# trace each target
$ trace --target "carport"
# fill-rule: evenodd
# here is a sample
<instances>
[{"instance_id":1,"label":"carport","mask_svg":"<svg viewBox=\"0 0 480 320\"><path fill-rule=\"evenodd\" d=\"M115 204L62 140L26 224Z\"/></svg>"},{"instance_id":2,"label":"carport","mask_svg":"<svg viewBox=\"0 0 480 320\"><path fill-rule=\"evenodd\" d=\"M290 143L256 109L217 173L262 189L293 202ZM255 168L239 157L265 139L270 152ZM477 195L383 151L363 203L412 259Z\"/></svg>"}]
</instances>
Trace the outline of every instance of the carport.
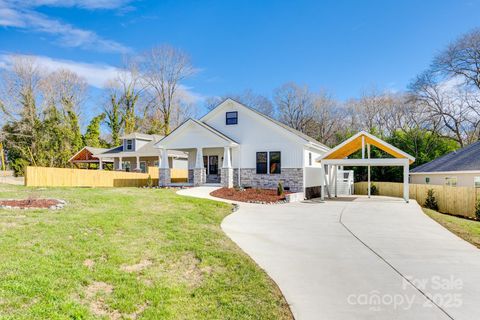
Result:
<instances>
[{"instance_id":1,"label":"carport","mask_svg":"<svg viewBox=\"0 0 480 320\"><path fill-rule=\"evenodd\" d=\"M370 189L371 185L370 178L370 172L371 166L403 166L403 198L408 204L409 196L409 165L415 161L414 157L375 136L364 131L361 131L343 142L320 157L315 160L321 164L321 179L322 183L321 187L321 199L324 200L326 191L330 198L332 190L336 198L337 194L337 171L339 166L364 166L368 167L368 196L370 197ZM371 144L388 154L393 158L370 158L370 150ZM357 159L350 159L347 157L361 149L362 158Z\"/></svg>"}]
</instances>

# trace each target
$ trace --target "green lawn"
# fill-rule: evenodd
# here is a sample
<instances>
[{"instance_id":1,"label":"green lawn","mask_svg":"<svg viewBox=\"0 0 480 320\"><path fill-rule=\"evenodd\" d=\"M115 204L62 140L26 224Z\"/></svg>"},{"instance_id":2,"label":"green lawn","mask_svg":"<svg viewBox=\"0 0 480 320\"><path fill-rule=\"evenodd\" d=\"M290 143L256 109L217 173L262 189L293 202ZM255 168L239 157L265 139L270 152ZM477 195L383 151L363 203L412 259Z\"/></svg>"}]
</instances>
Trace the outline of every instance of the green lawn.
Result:
<instances>
[{"instance_id":1,"label":"green lawn","mask_svg":"<svg viewBox=\"0 0 480 320\"><path fill-rule=\"evenodd\" d=\"M433 219L435 220L449 230L465 240L480 248L480 222L476 221L469 220L440 213L429 209L423 208L424 212Z\"/></svg>"},{"instance_id":2,"label":"green lawn","mask_svg":"<svg viewBox=\"0 0 480 320\"><path fill-rule=\"evenodd\" d=\"M132 188L105 189L75 188L40 189L0 185L0 198L51 197L65 199L69 204L60 211L39 210L17 211L0 209L0 319L89 319L93 318L118 319L292 319L289 308L277 287L269 277L221 231L220 224L223 218L230 213L230 207L222 203L178 196L171 190L155 190Z\"/></svg>"}]
</instances>

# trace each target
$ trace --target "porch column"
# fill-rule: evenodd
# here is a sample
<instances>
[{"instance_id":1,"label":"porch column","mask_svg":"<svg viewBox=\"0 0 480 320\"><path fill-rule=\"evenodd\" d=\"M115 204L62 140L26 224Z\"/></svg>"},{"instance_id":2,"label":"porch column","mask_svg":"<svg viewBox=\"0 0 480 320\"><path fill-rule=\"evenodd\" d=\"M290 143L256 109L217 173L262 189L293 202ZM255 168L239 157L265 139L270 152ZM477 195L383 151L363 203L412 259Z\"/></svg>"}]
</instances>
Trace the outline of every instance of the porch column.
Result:
<instances>
[{"instance_id":1,"label":"porch column","mask_svg":"<svg viewBox=\"0 0 480 320\"><path fill-rule=\"evenodd\" d=\"M168 162L168 153L167 149L162 148L164 149L160 149L161 151L161 163L159 171L159 186L164 187L170 185L171 181L170 170Z\"/></svg>"},{"instance_id":2,"label":"porch column","mask_svg":"<svg viewBox=\"0 0 480 320\"><path fill-rule=\"evenodd\" d=\"M136 169L135 169L136 171L140 171L140 157L138 156L136 156Z\"/></svg>"},{"instance_id":3,"label":"porch column","mask_svg":"<svg viewBox=\"0 0 480 320\"><path fill-rule=\"evenodd\" d=\"M405 159L405 163L403 167L403 190L404 200L407 202L405 203L409 203L409 160L407 159Z\"/></svg>"},{"instance_id":4,"label":"porch column","mask_svg":"<svg viewBox=\"0 0 480 320\"><path fill-rule=\"evenodd\" d=\"M162 159L161 161L162 158L160 154L158 157L158 168L161 168L162 161L161 163Z\"/></svg>"},{"instance_id":5,"label":"porch column","mask_svg":"<svg viewBox=\"0 0 480 320\"><path fill-rule=\"evenodd\" d=\"M102 158L99 158L99 165L98 169L101 170L103 170L103 163Z\"/></svg>"},{"instance_id":6,"label":"porch column","mask_svg":"<svg viewBox=\"0 0 480 320\"><path fill-rule=\"evenodd\" d=\"M193 174L194 174L193 181L194 186L198 186L203 185L206 181L206 174L203 162L203 149L201 148L197 148L196 151L196 159L195 166Z\"/></svg>"},{"instance_id":7,"label":"porch column","mask_svg":"<svg viewBox=\"0 0 480 320\"><path fill-rule=\"evenodd\" d=\"M123 169L123 164L122 157L119 157L118 170L122 171Z\"/></svg>"},{"instance_id":8,"label":"porch column","mask_svg":"<svg viewBox=\"0 0 480 320\"><path fill-rule=\"evenodd\" d=\"M233 171L231 159L231 151L230 147L224 147L223 165L221 171L221 183L222 187L231 188L233 187Z\"/></svg>"}]
</instances>

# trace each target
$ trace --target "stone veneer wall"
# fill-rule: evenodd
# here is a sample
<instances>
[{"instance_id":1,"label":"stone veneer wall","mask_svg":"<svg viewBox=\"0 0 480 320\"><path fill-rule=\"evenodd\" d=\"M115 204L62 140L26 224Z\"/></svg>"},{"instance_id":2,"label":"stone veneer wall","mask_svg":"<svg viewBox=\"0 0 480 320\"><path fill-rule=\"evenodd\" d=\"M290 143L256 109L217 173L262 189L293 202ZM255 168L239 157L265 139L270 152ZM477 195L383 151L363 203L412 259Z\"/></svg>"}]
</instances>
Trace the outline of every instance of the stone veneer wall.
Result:
<instances>
[{"instance_id":1,"label":"stone veneer wall","mask_svg":"<svg viewBox=\"0 0 480 320\"><path fill-rule=\"evenodd\" d=\"M188 169L188 181L189 183L193 183L194 175L194 169Z\"/></svg>"},{"instance_id":2,"label":"stone veneer wall","mask_svg":"<svg viewBox=\"0 0 480 320\"><path fill-rule=\"evenodd\" d=\"M277 188L279 180L283 182L284 187L289 187L291 192L303 192L303 168L281 168L281 174L256 174L256 168L240 168L241 176L241 185L257 188L265 188L272 189ZM235 168L233 174L233 182L235 186L238 186L238 168Z\"/></svg>"}]
</instances>

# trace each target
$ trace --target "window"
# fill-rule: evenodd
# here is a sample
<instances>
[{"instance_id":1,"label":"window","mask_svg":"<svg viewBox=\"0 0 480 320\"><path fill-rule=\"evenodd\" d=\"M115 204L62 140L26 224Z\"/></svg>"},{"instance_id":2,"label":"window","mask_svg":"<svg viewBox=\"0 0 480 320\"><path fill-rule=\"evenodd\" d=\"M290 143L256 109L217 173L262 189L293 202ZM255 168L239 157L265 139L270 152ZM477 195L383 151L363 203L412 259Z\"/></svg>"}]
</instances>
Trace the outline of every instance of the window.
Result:
<instances>
[{"instance_id":1,"label":"window","mask_svg":"<svg viewBox=\"0 0 480 320\"><path fill-rule=\"evenodd\" d=\"M430 178L429 177L425 177L425 184L429 184L430 182Z\"/></svg>"},{"instance_id":2,"label":"window","mask_svg":"<svg viewBox=\"0 0 480 320\"><path fill-rule=\"evenodd\" d=\"M447 186L456 187L457 185L457 177L446 177L445 180L445 185Z\"/></svg>"},{"instance_id":3,"label":"window","mask_svg":"<svg viewBox=\"0 0 480 320\"><path fill-rule=\"evenodd\" d=\"M281 172L281 152L277 151L278 152L270 152L269 155L269 169L270 167L269 173L272 174L280 174Z\"/></svg>"},{"instance_id":4,"label":"window","mask_svg":"<svg viewBox=\"0 0 480 320\"><path fill-rule=\"evenodd\" d=\"M474 176L474 185L476 188L480 188L480 176L476 176L475 178Z\"/></svg>"},{"instance_id":5,"label":"window","mask_svg":"<svg viewBox=\"0 0 480 320\"><path fill-rule=\"evenodd\" d=\"M129 139L127 139L126 142L126 150L133 150L133 140Z\"/></svg>"},{"instance_id":6,"label":"window","mask_svg":"<svg viewBox=\"0 0 480 320\"><path fill-rule=\"evenodd\" d=\"M312 166L312 154L313 153L309 152L309 166Z\"/></svg>"},{"instance_id":7,"label":"window","mask_svg":"<svg viewBox=\"0 0 480 320\"><path fill-rule=\"evenodd\" d=\"M238 124L238 112L236 111L232 112L226 112L226 124L229 125L234 125Z\"/></svg>"},{"instance_id":8,"label":"window","mask_svg":"<svg viewBox=\"0 0 480 320\"><path fill-rule=\"evenodd\" d=\"M257 152L256 155L256 173L259 174L267 174L267 152Z\"/></svg>"},{"instance_id":9,"label":"window","mask_svg":"<svg viewBox=\"0 0 480 320\"><path fill-rule=\"evenodd\" d=\"M130 161L123 161L122 164L123 171L124 169L126 172L130 172L131 167L130 166Z\"/></svg>"}]
</instances>

